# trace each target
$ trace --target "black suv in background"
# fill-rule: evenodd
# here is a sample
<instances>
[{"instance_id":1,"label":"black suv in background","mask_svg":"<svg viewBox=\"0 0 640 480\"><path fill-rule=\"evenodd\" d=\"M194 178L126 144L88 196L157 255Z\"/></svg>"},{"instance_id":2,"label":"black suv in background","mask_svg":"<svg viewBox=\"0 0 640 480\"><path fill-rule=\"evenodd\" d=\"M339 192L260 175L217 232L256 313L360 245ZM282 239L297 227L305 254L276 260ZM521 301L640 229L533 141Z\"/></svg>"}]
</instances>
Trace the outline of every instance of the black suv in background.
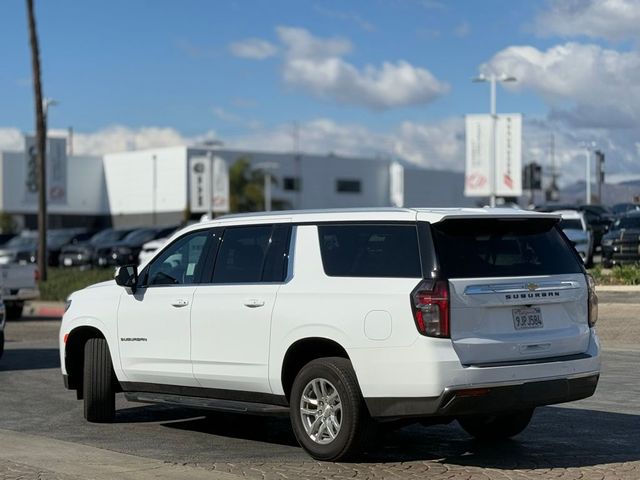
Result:
<instances>
[{"instance_id":1,"label":"black suv in background","mask_svg":"<svg viewBox=\"0 0 640 480\"><path fill-rule=\"evenodd\" d=\"M640 211L628 213L614 222L609 232L603 236L602 241L603 265L608 268L617 265L625 263L636 263L640 262Z\"/></svg>"},{"instance_id":2,"label":"black suv in background","mask_svg":"<svg viewBox=\"0 0 640 480\"><path fill-rule=\"evenodd\" d=\"M122 239L135 229L107 229L99 232L94 235L87 241L74 244L63 247L59 256L59 262L62 267L90 266L94 264L97 250L98 250L106 245L110 247L113 243Z\"/></svg>"},{"instance_id":3,"label":"black suv in background","mask_svg":"<svg viewBox=\"0 0 640 480\"><path fill-rule=\"evenodd\" d=\"M177 226L172 226L168 227L152 227L133 230L119 241L103 245L97 249L95 263L98 266L119 266L129 264L137 264L138 260L138 256L144 244L152 240L169 236L179 227Z\"/></svg>"}]
</instances>

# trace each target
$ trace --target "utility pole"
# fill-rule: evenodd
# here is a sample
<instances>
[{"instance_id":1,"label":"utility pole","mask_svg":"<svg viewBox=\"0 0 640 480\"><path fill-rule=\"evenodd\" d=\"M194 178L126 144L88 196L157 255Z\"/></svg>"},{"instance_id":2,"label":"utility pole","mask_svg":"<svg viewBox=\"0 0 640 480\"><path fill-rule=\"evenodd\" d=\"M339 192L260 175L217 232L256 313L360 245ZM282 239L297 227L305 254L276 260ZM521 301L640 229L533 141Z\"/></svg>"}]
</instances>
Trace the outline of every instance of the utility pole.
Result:
<instances>
[{"instance_id":1,"label":"utility pole","mask_svg":"<svg viewBox=\"0 0 640 480\"><path fill-rule=\"evenodd\" d=\"M46 199L46 131L47 127L44 110L45 105L42 94L39 47L35 19L33 0L26 0L32 67L36 123L36 139L37 161L38 189L38 267L41 281L47 281L47 257L46 238L47 222Z\"/></svg>"}]
</instances>

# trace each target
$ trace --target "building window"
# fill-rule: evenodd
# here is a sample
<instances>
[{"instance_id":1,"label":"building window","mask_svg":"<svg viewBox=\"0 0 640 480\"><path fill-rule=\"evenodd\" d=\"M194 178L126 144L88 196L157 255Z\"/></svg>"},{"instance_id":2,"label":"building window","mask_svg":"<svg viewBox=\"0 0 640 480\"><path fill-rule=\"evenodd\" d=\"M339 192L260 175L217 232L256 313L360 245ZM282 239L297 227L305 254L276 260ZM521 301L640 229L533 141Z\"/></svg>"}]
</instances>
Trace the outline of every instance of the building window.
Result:
<instances>
[{"instance_id":1,"label":"building window","mask_svg":"<svg viewBox=\"0 0 640 480\"><path fill-rule=\"evenodd\" d=\"M345 179L338 179L336 183L336 191L340 193L361 193L361 180Z\"/></svg>"},{"instance_id":2,"label":"building window","mask_svg":"<svg viewBox=\"0 0 640 480\"><path fill-rule=\"evenodd\" d=\"M296 177L284 177L283 180L283 190L286 191L301 191L301 182L300 178Z\"/></svg>"}]
</instances>

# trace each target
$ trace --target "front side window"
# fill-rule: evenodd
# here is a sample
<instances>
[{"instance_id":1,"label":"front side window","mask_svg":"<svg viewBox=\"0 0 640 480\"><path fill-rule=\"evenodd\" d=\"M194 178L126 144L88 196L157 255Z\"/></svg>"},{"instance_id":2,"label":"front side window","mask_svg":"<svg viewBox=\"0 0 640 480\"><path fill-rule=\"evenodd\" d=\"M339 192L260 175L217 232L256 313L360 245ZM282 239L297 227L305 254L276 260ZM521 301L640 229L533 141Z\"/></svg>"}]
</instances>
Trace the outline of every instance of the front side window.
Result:
<instances>
[{"instance_id":1,"label":"front side window","mask_svg":"<svg viewBox=\"0 0 640 480\"><path fill-rule=\"evenodd\" d=\"M392 225L388 224L374 225L366 224L360 225L339 224L335 225L318 225L320 245L324 269L326 274L330 276L349 277L374 277L421 278L422 274L416 225Z\"/></svg>"},{"instance_id":2,"label":"front side window","mask_svg":"<svg viewBox=\"0 0 640 480\"><path fill-rule=\"evenodd\" d=\"M271 235L272 225L254 226L229 228L225 230L214 268L213 283L257 283L262 281L263 267Z\"/></svg>"},{"instance_id":3,"label":"front side window","mask_svg":"<svg viewBox=\"0 0 640 480\"><path fill-rule=\"evenodd\" d=\"M162 252L149 266L145 276L147 285L185 285L198 283L201 272L204 265L207 242L214 237L209 230L201 230L186 235L176 241Z\"/></svg>"}]
</instances>

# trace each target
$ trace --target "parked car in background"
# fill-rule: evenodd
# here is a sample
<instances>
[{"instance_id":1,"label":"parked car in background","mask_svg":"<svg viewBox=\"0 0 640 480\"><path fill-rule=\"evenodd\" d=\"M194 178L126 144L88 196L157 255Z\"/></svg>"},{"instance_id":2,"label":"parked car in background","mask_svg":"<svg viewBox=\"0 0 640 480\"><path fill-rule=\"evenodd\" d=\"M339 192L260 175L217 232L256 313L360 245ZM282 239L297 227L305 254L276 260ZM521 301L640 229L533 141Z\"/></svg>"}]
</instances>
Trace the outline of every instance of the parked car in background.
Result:
<instances>
[{"instance_id":1,"label":"parked car in background","mask_svg":"<svg viewBox=\"0 0 640 480\"><path fill-rule=\"evenodd\" d=\"M71 228L69 229L51 229L47 231L47 262L49 266L59 266L59 256L63 247L70 244L74 244L88 240L96 232L81 228ZM37 263L37 238L36 243L30 250L23 250L17 254L17 263Z\"/></svg>"},{"instance_id":2,"label":"parked car in background","mask_svg":"<svg viewBox=\"0 0 640 480\"><path fill-rule=\"evenodd\" d=\"M110 249L112 244L120 240L136 229L129 228L125 229L113 229L109 228L101 231L95 234L87 241L69 245L62 247L59 257L60 265L64 267L83 267L92 266L96 261L96 251L106 246Z\"/></svg>"},{"instance_id":3,"label":"parked car in background","mask_svg":"<svg viewBox=\"0 0 640 480\"><path fill-rule=\"evenodd\" d=\"M31 264L26 265L12 264L0 265L0 294L3 299L7 319L16 319L21 317L25 301L37 299L39 295L39 291L37 287L37 269L35 265Z\"/></svg>"},{"instance_id":4,"label":"parked car in background","mask_svg":"<svg viewBox=\"0 0 640 480\"><path fill-rule=\"evenodd\" d=\"M593 263L593 256L594 248L593 237L587 225L584 213L576 210L561 210L553 213L561 214L561 220L559 225L574 247L581 257L585 265L589 268Z\"/></svg>"},{"instance_id":5,"label":"parked car in background","mask_svg":"<svg viewBox=\"0 0 640 480\"><path fill-rule=\"evenodd\" d=\"M137 229L131 232L121 240L110 245L106 245L98 249L96 258L98 266L115 266L129 264L137 264L139 254L144 244L152 240L165 237L177 230L175 225L170 227L150 227Z\"/></svg>"},{"instance_id":6,"label":"parked car in background","mask_svg":"<svg viewBox=\"0 0 640 480\"><path fill-rule=\"evenodd\" d=\"M588 228L591 230L593 238L594 251L597 251L601 246L601 240L603 235L607 233L614 219L613 213L606 206L590 204L591 205L579 205L578 210L584 213Z\"/></svg>"},{"instance_id":7,"label":"parked car in background","mask_svg":"<svg viewBox=\"0 0 640 480\"><path fill-rule=\"evenodd\" d=\"M23 258L29 258L34 249L37 249L37 232L33 231L24 231L13 238L0 248L0 265L16 263ZM23 263L32 263L25 260Z\"/></svg>"},{"instance_id":8,"label":"parked car in background","mask_svg":"<svg viewBox=\"0 0 640 480\"><path fill-rule=\"evenodd\" d=\"M17 236L17 233L1 233L0 236L0 248L6 244L6 243L12 239Z\"/></svg>"},{"instance_id":9,"label":"parked car in background","mask_svg":"<svg viewBox=\"0 0 640 480\"><path fill-rule=\"evenodd\" d=\"M603 236L602 243L603 265L608 268L616 265L628 263L636 263L640 262L640 211L628 213L616 220L613 224L609 232Z\"/></svg>"},{"instance_id":10,"label":"parked car in background","mask_svg":"<svg viewBox=\"0 0 640 480\"><path fill-rule=\"evenodd\" d=\"M619 218L627 213L635 211L640 211L640 204L630 203L619 203L612 206L612 211L615 216Z\"/></svg>"},{"instance_id":11,"label":"parked car in background","mask_svg":"<svg viewBox=\"0 0 640 480\"><path fill-rule=\"evenodd\" d=\"M168 237L167 237L149 241L143 245L138 257L138 264L143 264L153 256L157 250L163 246L168 240Z\"/></svg>"}]
</instances>

